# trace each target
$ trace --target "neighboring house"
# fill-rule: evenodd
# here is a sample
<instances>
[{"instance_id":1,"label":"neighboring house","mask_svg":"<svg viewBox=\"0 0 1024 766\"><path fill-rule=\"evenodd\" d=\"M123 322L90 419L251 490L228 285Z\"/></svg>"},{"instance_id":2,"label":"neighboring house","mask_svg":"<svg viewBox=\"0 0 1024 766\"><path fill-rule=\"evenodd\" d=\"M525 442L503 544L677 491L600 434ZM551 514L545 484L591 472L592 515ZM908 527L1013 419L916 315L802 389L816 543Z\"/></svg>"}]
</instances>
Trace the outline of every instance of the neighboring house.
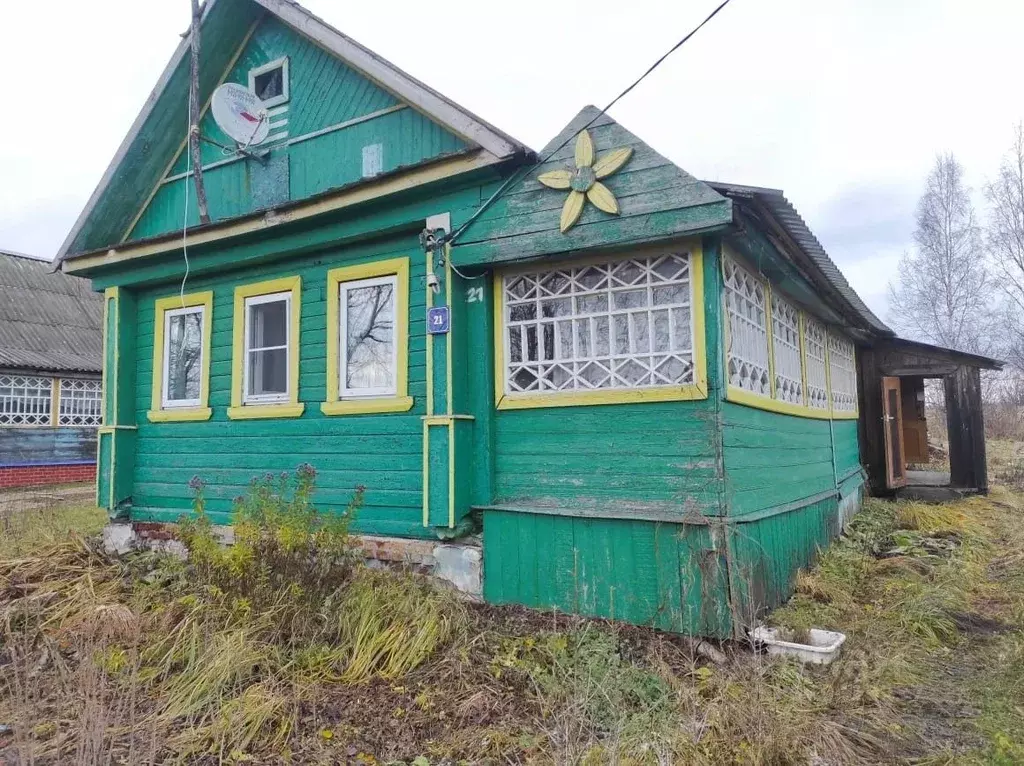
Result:
<instances>
[{"instance_id":1,"label":"neighboring house","mask_svg":"<svg viewBox=\"0 0 1024 766\"><path fill-rule=\"evenodd\" d=\"M92 292L88 280L53 272L52 263L16 253L0 251L0 488L92 480L95 476L97 430L101 417L102 297Z\"/></svg>"},{"instance_id":2,"label":"neighboring house","mask_svg":"<svg viewBox=\"0 0 1024 766\"><path fill-rule=\"evenodd\" d=\"M700 182L593 107L586 108L538 155L286 0L213 0L204 7L200 85L203 105L220 81L249 86L268 107L271 135L248 155L224 153L229 140L205 112L202 157L212 222L199 225L180 115L187 98L188 39L184 40L61 250L62 270L89 278L106 299L106 395L100 441L99 495L108 510L134 521L173 521L191 508L190 477L206 480L206 508L222 524L253 478L308 462L318 470L318 504L341 512L358 484L367 487L354 529L366 535L455 541L483 527L484 598L629 620L672 630L737 635L762 611L789 596L795 574L858 508L866 487L858 430L874 435L883 423L858 420L859 408L882 401L877 380L858 376L858 357L901 348L890 330L862 303L780 191ZM946 361L969 378L989 361L961 356ZM888 478L869 460L872 482L884 489ZM180 226L188 198L187 263ZM433 244L447 231L459 234L451 248ZM906 371L873 366L888 379Z\"/></svg>"}]
</instances>

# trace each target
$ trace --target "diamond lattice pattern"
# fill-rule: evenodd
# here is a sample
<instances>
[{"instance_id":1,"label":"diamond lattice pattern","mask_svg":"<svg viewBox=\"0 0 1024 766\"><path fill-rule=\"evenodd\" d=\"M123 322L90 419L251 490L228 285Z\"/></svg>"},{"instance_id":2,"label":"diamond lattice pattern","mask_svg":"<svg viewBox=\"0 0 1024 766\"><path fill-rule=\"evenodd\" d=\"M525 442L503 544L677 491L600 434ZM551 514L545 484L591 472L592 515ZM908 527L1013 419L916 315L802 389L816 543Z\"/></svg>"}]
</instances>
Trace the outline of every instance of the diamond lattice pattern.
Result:
<instances>
[{"instance_id":1,"label":"diamond lattice pattern","mask_svg":"<svg viewBox=\"0 0 1024 766\"><path fill-rule=\"evenodd\" d=\"M828 337L829 345L829 378L831 386L832 404L833 411L855 412L857 408L857 388L855 358L855 347L850 341L843 337L829 333Z\"/></svg>"},{"instance_id":2,"label":"diamond lattice pattern","mask_svg":"<svg viewBox=\"0 0 1024 766\"><path fill-rule=\"evenodd\" d=\"M804 345L806 360L807 401L808 406L815 409L827 410L829 406L826 370L826 351L827 335L824 326L805 315L804 324Z\"/></svg>"},{"instance_id":3,"label":"diamond lattice pattern","mask_svg":"<svg viewBox=\"0 0 1024 766\"><path fill-rule=\"evenodd\" d=\"M694 384L691 296L691 255L685 252L505 276L503 280L505 311L505 392L512 393L630 389Z\"/></svg>"},{"instance_id":4,"label":"diamond lattice pattern","mask_svg":"<svg viewBox=\"0 0 1024 766\"><path fill-rule=\"evenodd\" d=\"M786 301L773 294L771 300L773 323L773 338L775 389L776 399L799 405L804 404L800 342L800 316L798 311Z\"/></svg>"},{"instance_id":5,"label":"diamond lattice pattern","mask_svg":"<svg viewBox=\"0 0 1024 766\"><path fill-rule=\"evenodd\" d=\"M67 379L60 379L60 398L58 423L62 426L101 426L102 414L102 398L101 381L97 380Z\"/></svg>"},{"instance_id":6,"label":"diamond lattice pattern","mask_svg":"<svg viewBox=\"0 0 1024 766\"><path fill-rule=\"evenodd\" d=\"M47 426L51 424L52 379L48 377L0 375L0 426Z\"/></svg>"},{"instance_id":7,"label":"diamond lattice pattern","mask_svg":"<svg viewBox=\"0 0 1024 766\"><path fill-rule=\"evenodd\" d=\"M723 258L724 298L729 325L729 345L727 357L729 383L733 386L765 396L770 396L769 353L765 314L766 302L766 291L764 283L729 258Z\"/></svg>"}]
</instances>

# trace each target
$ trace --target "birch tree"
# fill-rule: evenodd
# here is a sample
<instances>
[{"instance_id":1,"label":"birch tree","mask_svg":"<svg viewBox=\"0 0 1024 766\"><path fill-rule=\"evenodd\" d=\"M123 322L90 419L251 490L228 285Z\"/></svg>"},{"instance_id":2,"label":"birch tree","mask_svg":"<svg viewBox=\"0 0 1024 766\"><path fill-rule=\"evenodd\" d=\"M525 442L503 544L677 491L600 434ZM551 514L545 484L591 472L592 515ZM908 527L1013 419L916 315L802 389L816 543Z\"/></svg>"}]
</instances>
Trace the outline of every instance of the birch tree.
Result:
<instances>
[{"instance_id":1,"label":"birch tree","mask_svg":"<svg viewBox=\"0 0 1024 766\"><path fill-rule=\"evenodd\" d=\"M976 353L987 353L991 343L993 285L985 263L981 231L964 177L963 167L950 152L937 157L916 210L915 248L901 258L898 269L899 282L889 285L890 319L901 332L912 337L948 347Z\"/></svg>"},{"instance_id":2,"label":"birch tree","mask_svg":"<svg viewBox=\"0 0 1024 766\"><path fill-rule=\"evenodd\" d=\"M1006 297L1006 308L1001 325L1005 328L1004 353L1008 361L1020 371L1024 371L1024 123L1017 123L1013 141L994 180L987 184L985 191L990 208L987 242L995 275Z\"/></svg>"}]
</instances>

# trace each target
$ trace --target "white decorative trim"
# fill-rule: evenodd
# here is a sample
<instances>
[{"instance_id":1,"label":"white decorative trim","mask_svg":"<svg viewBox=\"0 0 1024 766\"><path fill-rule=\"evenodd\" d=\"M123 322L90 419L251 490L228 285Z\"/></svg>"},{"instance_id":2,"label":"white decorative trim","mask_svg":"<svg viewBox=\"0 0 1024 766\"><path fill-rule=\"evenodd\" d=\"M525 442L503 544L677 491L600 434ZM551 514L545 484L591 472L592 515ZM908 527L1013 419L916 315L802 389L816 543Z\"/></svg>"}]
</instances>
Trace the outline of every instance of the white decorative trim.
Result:
<instances>
[{"instance_id":1,"label":"white decorative trim","mask_svg":"<svg viewBox=\"0 0 1024 766\"><path fill-rule=\"evenodd\" d=\"M60 392L57 425L62 426L76 426L97 427L101 425L102 417L102 385L100 379L60 378Z\"/></svg>"},{"instance_id":2,"label":"white decorative trim","mask_svg":"<svg viewBox=\"0 0 1024 766\"><path fill-rule=\"evenodd\" d=\"M789 303L773 292L771 296L773 340L773 370L775 378L775 399L793 404L804 405L803 376L800 333L800 312Z\"/></svg>"},{"instance_id":3,"label":"white decorative trim","mask_svg":"<svg viewBox=\"0 0 1024 766\"><path fill-rule=\"evenodd\" d=\"M722 263L724 291L723 296L726 317L728 325L727 372L729 385L770 398L771 390L768 335L766 318L767 298L766 284L732 259L723 254Z\"/></svg>"},{"instance_id":4,"label":"white decorative trim","mask_svg":"<svg viewBox=\"0 0 1024 766\"><path fill-rule=\"evenodd\" d=\"M284 104L289 101L290 86L289 81L289 60L286 56L249 70L248 75L248 86L250 91L256 95L255 82L259 76L277 69L282 69L282 93L278 96L263 101L264 107L269 109Z\"/></svg>"},{"instance_id":5,"label":"white decorative trim","mask_svg":"<svg viewBox=\"0 0 1024 766\"><path fill-rule=\"evenodd\" d=\"M828 383L826 368L827 352L827 334L824 326L809 316L805 314L803 342L805 351L806 367L807 405L812 409L827 410L829 406Z\"/></svg>"},{"instance_id":6,"label":"white decorative trim","mask_svg":"<svg viewBox=\"0 0 1024 766\"><path fill-rule=\"evenodd\" d=\"M0 426L48 426L52 425L53 378L40 376L12 375L0 375Z\"/></svg>"},{"instance_id":7,"label":"white decorative trim","mask_svg":"<svg viewBox=\"0 0 1024 766\"><path fill-rule=\"evenodd\" d=\"M844 337L829 331L829 376L832 407L833 411L846 412L857 412L857 381L855 355L855 345Z\"/></svg>"},{"instance_id":8,"label":"white decorative trim","mask_svg":"<svg viewBox=\"0 0 1024 766\"><path fill-rule=\"evenodd\" d=\"M584 265L504 275L502 281L504 312L504 390L506 394L624 390L695 384L692 301L691 256L686 250L659 255L610 260Z\"/></svg>"}]
</instances>

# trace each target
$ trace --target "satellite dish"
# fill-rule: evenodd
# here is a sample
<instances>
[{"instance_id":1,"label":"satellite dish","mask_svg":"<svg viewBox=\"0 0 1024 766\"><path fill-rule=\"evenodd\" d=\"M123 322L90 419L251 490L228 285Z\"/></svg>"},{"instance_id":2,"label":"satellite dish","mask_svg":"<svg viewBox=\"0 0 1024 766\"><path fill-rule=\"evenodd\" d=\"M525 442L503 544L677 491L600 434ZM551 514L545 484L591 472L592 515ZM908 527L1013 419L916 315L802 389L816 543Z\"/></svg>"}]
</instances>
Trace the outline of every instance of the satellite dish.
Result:
<instances>
[{"instance_id":1,"label":"satellite dish","mask_svg":"<svg viewBox=\"0 0 1024 766\"><path fill-rule=\"evenodd\" d=\"M212 96L212 112L214 120L225 134L243 146L258 145L267 138L270 128L270 118L261 100L244 86L234 83L225 83L216 88Z\"/></svg>"}]
</instances>

